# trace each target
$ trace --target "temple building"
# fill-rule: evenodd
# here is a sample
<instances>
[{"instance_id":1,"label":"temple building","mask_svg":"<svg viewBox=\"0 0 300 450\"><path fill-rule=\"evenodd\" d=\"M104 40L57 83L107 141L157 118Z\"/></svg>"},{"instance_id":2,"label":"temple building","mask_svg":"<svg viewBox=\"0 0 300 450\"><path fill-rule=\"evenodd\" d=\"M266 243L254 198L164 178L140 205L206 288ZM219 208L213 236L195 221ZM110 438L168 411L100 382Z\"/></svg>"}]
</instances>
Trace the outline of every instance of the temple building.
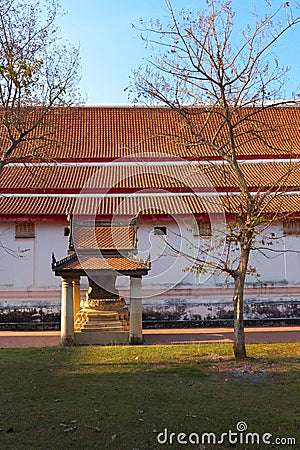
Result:
<instances>
[{"instance_id":1,"label":"temple building","mask_svg":"<svg viewBox=\"0 0 300 450\"><path fill-rule=\"evenodd\" d=\"M206 303L231 296L232 283L219 273L196 273L191 256L196 258L200 242L208 243L216 224L222 219L222 202L230 200L234 208L238 206L238 188L234 173L207 145L187 145L186 130L173 111L163 108L129 107L82 107L52 110L53 138L49 139L46 160L35 160L25 165L15 161L4 168L0 178L0 233L1 237L0 302L60 304L62 287L64 300L69 296L73 297L74 311L65 311L65 339L83 343L87 333L96 334L93 324L123 336L126 342L139 334L129 322L127 309L134 304L134 298L143 297L143 305L151 308L160 297L166 306L173 304L171 300L206 299ZM273 184L282 176L284 188L280 197L269 204L269 212L280 210L280 218L272 226L275 247L287 250L280 253L253 252L250 263L257 271L248 277L246 290L252 298L285 294L300 296L300 277L299 270L300 198L299 194L300 108L277 108L263 110L259 120L273 130L271 146L266 131L265 140L242 139L237 149L239 161L251 192L277 188ZM83 224L79 231L72 232L69 220ZM75 330L70 334L67 316L75 322ZM212 136L218 124L212 120L208 131ZM132 227L131 220L138 215L138 222ZM95 288L100 278L100 288Z\"/></svg>"}]
</instances>

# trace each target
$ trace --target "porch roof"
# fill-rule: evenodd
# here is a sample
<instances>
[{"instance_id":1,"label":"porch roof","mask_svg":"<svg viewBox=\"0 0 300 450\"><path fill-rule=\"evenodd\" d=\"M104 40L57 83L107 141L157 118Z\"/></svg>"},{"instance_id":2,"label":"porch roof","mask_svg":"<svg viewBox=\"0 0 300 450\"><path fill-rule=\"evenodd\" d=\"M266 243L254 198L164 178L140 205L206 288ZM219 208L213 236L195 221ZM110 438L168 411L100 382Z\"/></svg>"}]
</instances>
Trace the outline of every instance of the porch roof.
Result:
<instances>
[{"instance_id":1,"label":"porch roof","mask_svg":"<svg viewBox=\"0 0 300 450\"><path fill-rule=\"evenodd\" d=\"M59 261L53 259L52 264L52 269L55 273L55 275L59 276L86 275L90 273L97 273L99 270L109 272L117 272L121 275L134 275L139 276L146 275L150 269L150 264L146 263L139 258L133 255L127 254L127 256L104 256L99 252L98 254L90 255L83 255L74 253Z\"/></svg>"}]
</instances>

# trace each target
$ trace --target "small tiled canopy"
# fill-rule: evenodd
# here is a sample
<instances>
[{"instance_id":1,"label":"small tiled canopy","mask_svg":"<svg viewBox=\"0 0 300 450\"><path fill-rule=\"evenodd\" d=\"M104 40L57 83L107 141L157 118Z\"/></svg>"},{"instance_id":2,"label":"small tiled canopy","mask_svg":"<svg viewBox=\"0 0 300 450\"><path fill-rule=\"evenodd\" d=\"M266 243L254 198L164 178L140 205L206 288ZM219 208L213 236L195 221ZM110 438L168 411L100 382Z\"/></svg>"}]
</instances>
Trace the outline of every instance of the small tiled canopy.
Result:
<instances>
[{"instance_id":1,"label":"small tiled canopy","mask_svg":"<svg viewBox=\"0 0 300 450\"><path fill-rule=\"evenodd\" d=\"M69 256L57 262L53 254L52 263L52 269L56 275L63 276L70 275L74 276L79 275L84 275L86 271L90 272L107 271L114 271L124 275L146 275L150 267L148 263L146 263L136 256L137 250L137 226L138 214L133 219L116 222L83 220L74 219L70 216Z\"/></svg>"}]
</instances>

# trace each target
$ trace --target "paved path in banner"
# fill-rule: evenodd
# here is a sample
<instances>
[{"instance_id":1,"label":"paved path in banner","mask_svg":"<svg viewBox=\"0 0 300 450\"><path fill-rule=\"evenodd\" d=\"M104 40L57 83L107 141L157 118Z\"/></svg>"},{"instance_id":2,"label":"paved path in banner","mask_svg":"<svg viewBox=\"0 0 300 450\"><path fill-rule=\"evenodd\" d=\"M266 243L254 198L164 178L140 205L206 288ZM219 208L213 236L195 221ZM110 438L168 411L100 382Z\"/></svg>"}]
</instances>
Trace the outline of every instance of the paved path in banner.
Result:
<instances>
[{"instance_id":1,"label":"paved path in banner","mask_svg":"<svg viewBox=\"0 0 300 450\"><path fill-rule=\"evenodd\" d=\"M233 343L233 330L230 328L195 328L191 329L173 329L143 330L145 345L176 344L194 343L198 344L213 343ZM57 331L23 332L0 331L0 348L18 348L41 347L50 347L59 345L60 339L60 333ZM254 327L245 329L247 343L264 343L287 342L300 342L300 327Z\"/></svg>"},{"instance_id":2,"label":"paved path in banner","mask_svg":"<svg viewBox=\"0 0 300 450\"><path fill-rule=\"evenodd\" d=\"M144 331L145 341L146 344L172 344L195 343L233 343L233 329L229 328L213 328L205 329L190 329L146 330ZM300 342L300 327L257 327L253 328L245 328L246 338L246 343Z\"/></svg>"}]
</instances>

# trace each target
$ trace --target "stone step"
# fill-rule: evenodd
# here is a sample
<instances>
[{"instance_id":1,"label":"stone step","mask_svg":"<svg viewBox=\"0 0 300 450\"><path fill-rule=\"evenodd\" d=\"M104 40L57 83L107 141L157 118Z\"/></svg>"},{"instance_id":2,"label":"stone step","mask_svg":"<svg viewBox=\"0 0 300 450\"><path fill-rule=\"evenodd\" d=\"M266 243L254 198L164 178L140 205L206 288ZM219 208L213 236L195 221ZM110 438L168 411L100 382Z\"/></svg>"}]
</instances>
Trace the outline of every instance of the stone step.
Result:
<instances>
[{"instance_id":1,"label":"stone step","mask_svg":"<svg viewBox=\"0 0 300 450\"><path fill-rule=\"evenodd\" d=\"M84 326L89 327L99 328L114 327L123 327L123 324L119 321L89 321L91 322L86 322L85 321Z\"/></svg>"},{"instance_id":2,"label":"stone step","mask_svg":"<svg viewBox=\"0 0 300 450\"><path fill-rule=\"evenodd\" d=\"M90 320L94 318L102 320L115 320L119 318L119 313L117 312L102 312L96 311L98 312L88 312L87 315L87 320Z\"/></svg>"},{"instance_id":3,"label":"stone step","mask_svg":"<svg viewBox=\"0 0 300 450\"><path fill-rule=\"evenodd\" d=\"M119 317L116 317L112 319L104 318L100 316L98 317L87 318L86 320L87 324L88 322L92 323L96 321L98 322L99 321L105 323L114 323L119 321L120 320Z\"/></svg>"},{"instance_id":4,"label":"stone step","mask_svg":"<svg viewBox=\"0 0 300 450\"><path fill-rule=\"evenodd\" d=\"M129 335L128 331L113 331L107 332L91 330L85 330L81 332L74 332L74 341L75 345L92 345L90 344L99 345L104 345L125 344L129 344Z\"/></svg>"},{"instance_id":5,"label":"stone step","mask_svg":"<svg viewBox=\"0 0 300 450\"><path fill-rule=\"evenodd\" d=\"M114 326L101 328L97 327L86 327L86 325L84 325L81 329L80 331L88 332L92 332L95 331L106 333L106 332L115 331L125 331L124 328L125 327L112 327ZM77 330L75 331L79 331L80 330Z\"/></svg>"}]
</instances>

